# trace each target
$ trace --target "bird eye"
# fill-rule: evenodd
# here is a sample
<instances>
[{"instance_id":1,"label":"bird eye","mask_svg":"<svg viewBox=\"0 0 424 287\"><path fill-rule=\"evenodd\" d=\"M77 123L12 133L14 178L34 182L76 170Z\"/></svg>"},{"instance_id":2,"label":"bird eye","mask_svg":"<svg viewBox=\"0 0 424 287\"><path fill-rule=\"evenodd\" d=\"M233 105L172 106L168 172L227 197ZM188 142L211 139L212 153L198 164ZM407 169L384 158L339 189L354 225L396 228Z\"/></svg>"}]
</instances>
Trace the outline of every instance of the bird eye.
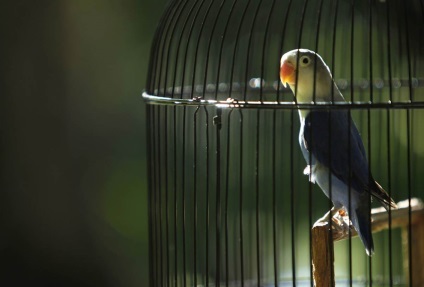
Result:
<instances>
[{"instance_id":1,"label":"bird eye","mask_svg":"<svg viewBox=\"0 0 424 287\"><path fill-rule=\"evenodd\" d=\"M307 56L303 56L299 59L301 60L299 61L302 66L306 66L309 65L310 61L309 57Z\"/></svg>"}]
</instances>

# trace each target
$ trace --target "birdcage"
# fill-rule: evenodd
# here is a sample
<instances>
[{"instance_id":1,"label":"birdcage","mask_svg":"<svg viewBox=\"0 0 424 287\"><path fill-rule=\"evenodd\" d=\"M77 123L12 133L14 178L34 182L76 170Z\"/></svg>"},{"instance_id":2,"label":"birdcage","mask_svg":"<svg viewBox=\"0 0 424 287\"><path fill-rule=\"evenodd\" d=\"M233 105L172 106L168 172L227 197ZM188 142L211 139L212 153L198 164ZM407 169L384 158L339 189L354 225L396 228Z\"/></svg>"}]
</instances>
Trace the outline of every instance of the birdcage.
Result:
<instances>
[{"instance_id":1,"label":"birdcage","mask_svg":"<svg viewBox=\"0 0 424 287\"><path fill-rule=\"evenodd\" d=\"M424 131L424 3L419 0L402 1L316 0L174 0L169 3L160 22L152 45L147 83L143 97L146 103L149 183L149 262L150 286L424 286L424 222L421 200L424 194ZM398 204L398 209L383 210L377 199L370 205L369 191L366 202L374 239L374 256L368 256L349 219L354 189L351 169L347 170L348 186L346 213L334 214L349 227L342 232L336 228L330 215L328 224L313 224L333 207L330 176L329 199L306 173L307 157L303 156L298 137L299 131L304 125L299 119L299 111L319 111L326 116L341 110L354 119L345 130L357 126L367 158L366 168ZM314 71L314 87L310 101L300 102L292 86L284 87L280 81L281 57L285 52L305 48L319 53L331 72L331 79L345 99L345 103L334 100L334 90L328 101L316 100L317 64ZM342 144L340 138L331 134L331 128L322 127L322 142L334 149ZM356 160L353 156L349 156L349 162Z\"/></svg>"}]
</instances>

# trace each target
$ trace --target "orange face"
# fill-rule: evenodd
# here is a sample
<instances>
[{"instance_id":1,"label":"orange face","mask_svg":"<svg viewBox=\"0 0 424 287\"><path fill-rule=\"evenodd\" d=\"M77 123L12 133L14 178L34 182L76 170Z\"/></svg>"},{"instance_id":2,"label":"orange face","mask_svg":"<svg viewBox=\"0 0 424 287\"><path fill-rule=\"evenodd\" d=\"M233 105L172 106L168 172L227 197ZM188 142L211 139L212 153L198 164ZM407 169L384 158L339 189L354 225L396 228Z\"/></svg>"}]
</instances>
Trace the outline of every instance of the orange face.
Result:
<instances>
[{"instance_id":1,"label":"orange face","mask_svg":"<svg viewBox=\"0 0 424 287\"><path fill-rule=\"evenodd\" d=\"M282 62L280 69L280 79L284 86L286 86L286 82L287 83L291 85L295 85L296 83L296 77L295 68L293 64L286 60Z\"/></svg>"}]
</instances>

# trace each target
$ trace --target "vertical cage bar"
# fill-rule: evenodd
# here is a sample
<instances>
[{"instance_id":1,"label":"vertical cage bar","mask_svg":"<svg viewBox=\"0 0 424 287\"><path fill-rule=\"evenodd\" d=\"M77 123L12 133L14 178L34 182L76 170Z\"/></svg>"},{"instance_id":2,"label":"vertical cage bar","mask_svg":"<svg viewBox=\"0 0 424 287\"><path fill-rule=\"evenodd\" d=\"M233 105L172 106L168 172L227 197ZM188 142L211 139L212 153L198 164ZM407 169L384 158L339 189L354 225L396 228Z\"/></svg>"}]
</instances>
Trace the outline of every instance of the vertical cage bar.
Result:
<instances>
[{"instance_id":1,"label":"vertical cage bar","mask_svg":"<svg viewBox=\"0 0 424 287\"><path fill-rule=\"evenodd\" d=\"M153 237L152 240L154 242L153 246L154 250L153 266L155 267L155 271L153 275L153 284L157 286L158 270L159 270L158 265L158 249L157 244L158 240L157 233L157 225L156 221L157 215L157 204L156 200L157 190L157 172L156 162L157 164L156 157L157 148L156 137L153 131L155 130L156 124L155 118L155 114L156 107L153 107L151 115L152 117L152 141L153 151L152 168L154 187L152 191L152 204L153 214L152 219L154 230L152 230Z\"/></svg>"},{"instance_id":2,"label":"vertical cage bar","mask_svg":"<svg viewBox=\"0 0 424 287\"><path fill-rule=\"evenodd\" d=\"M258 287L260 287L261 283L261 262L260 257L261 259L260 246L260 211L259 213L260 207L259 178L259 152L260 120L260 110L256 110L256 142L255 147L256 145L255 156L255 181L256 203L256 246L257 268L257 275L258 279L257 283Z\"/></svg>"},{"instance_id":3,"label":"vertical cage bar","mask_svg":"<svg viewBox=\"0 0 424 287\"><path fill-rule=\"evenodd\" d=\"M148 233L149 231L148 241L149 247L148 245L149 261L148 259L149 264L148 269L149 267L149 286L154 286L154 278L153 274L154 270L153 253L154 248L153 233L153 219L152 204L153 206L152 193L153 186L152 179L154 174L152 169L153 165L153 162L150 150L151 151L153 147L152 141L153 137L152 136L153 128L151 128L152 123L151 116L151 111L152 107L148 105L146 108L146 118L148 119L146 122L146 129L148 137L146 141L147 142L147 146L148 172Z\"/></svg>"},{"instance_id":4,"label":"vertical cage bar","mask_svg":"<svg viewBox=\"0 0 424 287\"><path fill-rule=\"evenodd\" d=\"M205 258L206 262L206 286L209 286L209 174L210 176L209 169L210 169L209 162L209 145L210 147L209 140L209 116L207 108L206 107L204 108L205 114L205 123L206 145L206 198L206 217L205 228L206 238L205 242L206 248L206 254Z\"/></svg>"},{"instance_id":5,"label":"vertical cage bar","mask_svg":"<svg viewBox=\"0 0 424 287\"><path fill-rule=\"evenodd\" d=\"M186 46L184 55L182 75L181 86L182 92L184 89L184 83L186 68L188 52L189 52L189 46L193 31L196 21L205 2L205 0L202 0L202 1L197 9L197 10L190 26L190 29L188 34L188 38L186 42ZM197 60L197 55L200 42L202 33L204 26L204 24L209 13L211 5L212 5L212 0L202 22L201 28L198 35L197 40L195 55L194 65L193 67L192 80L191 95L193 98L194 86L194 81L196 72ZM193 5L193 9L196 4L197 4L197 0L196 3ZM180 97L183 98L183 92ZM205 94L205 90L204 89L203 94L204 95Z\"/></svg>"},{"instance_id":6,"label":"vertical cage bar","mask_svg":"<svg viewBox=\"0 0 424 287\"><path fill-rule=\"evenodd\" d=\"M256 23L257 18L260 8L262 0L260 0L255 10L255 13L249 31L248 42L247 46L246 59L246 64L244 80L245 84L244 87L243 100L246 101L247 97L248 77L249 67L249 63L251 56L252 40L254 32L254 28Z\"/></svg>"},{"instance_id":7,"label":"vertical cage bar","mask_svg":"<svg viewBox=\"0 0 424 287\"><path fill-rule=\"evenodd\" d=\"M166 235L165 233L166 241L165 239L166 245L166 286L170 286L170 264L169 259L170 261L169 250L170 243L169 236L169 192L168 169L168 149L167 145L168 141L168 107L164 107L164 140L165 144L164 153L164 158L165 166L164 164L165 188L165 221Z\"/></svg>"},{"instance_id":8,"label":"vertical cage bar","mask_svg":"<svg viewBox=\"0 0 424 287\"><path fill-rule=\"evenodd\" d=\"M200 40L202 39L203 31L205 27L206 20L207 20L213 4L215 0L211 0L204 17L201 26L196 45L196 49L194 54L193 69L193 73L191 79L191 89L194 94L196 91L195 84L197 65L198 56L200 44ZM206 54L205 80L206 82L206 74L208 70L208 65L210 49L212 41L212 39L215 29L215 27L221 13L222 7L225 1L226 0L223 0L221 3L218 14L216 15L213 28L211 34L209 38L208 51ZM205 96L205 90L203 90L202 98L206 97Z\"/></svg>"},{"instance_id":9,"label":"vertical cage bar","mask_svg":"<svg viewBox=\"0 0 424 287\"><path fill-rule=\"evenodd\" d=\"M230 130L231 132L231 121L232 117L233 109L231 109L228 114L227 119L228 117L227 124L227 131L226 154L226 160L225 191L225 205L224 209L225 241L224 246L225 244L225 286L228 287L229 285L229 265L228 234L229 233L228 228L228 211L229 203L228 205L229 197L229 190L230 168L230 146L231 140L230 142L231 135Z\"/></svg>"},{"instance_id":10,"label":"vertical cage bar","mask_svg":"<svg viewBox=\"0 0 424 287\"><path fill-rule=\"evenodd\" d=\"M410 115L411 111L407 107L407 113L406 117L407 125L407 170L408 192L408 237L409 255L408 253L409 261L409 285L413 287L415 283L412 270L414 270L412 253L413 255L412 246L412 214L411 203L412 192L411 175L411 152L410 131L411 127L410 120ZM408 14L406 5L404 5L405 29L407 61L408 78L409 96L409 100L412 104L413 100L412 80L411 67L410 46L409 39L409 35Z\"/></svg>"},{"instance_id":11,"label":"vertical cage bar","mask_svg":"<svg viewBox=\"0 0 424 287\"><path fill-rule=\"evenodd\" d=\"M163 32L167 23L170 14L176 2L177 1L170 1L167 6L163 15L159 23L154 36L151 47L150 54L148 71L146 83L147 91L150 95L154 93L156 70L158 62L160 48L163 37Z\"/></svg>"},{"instance_id":12,"label":"vertical cage bar","mask_svg":"<svg viewBox=\"0 0 424 287\"><path fill-rule=\"evenodd\" d=\"M200 106L197 106L193 116L193 174L193 187L194 191L193 198L193 263L194 269L193 267L194 279L194 286L197 286L197 176L198 178L197 167L198 154L197 145L197 125L198 117Z\"/></svg>"},{"instance_id":13,"label":"vertical cage bar","mask_svg":"<svg viewBox=\"0 0 424 287\"><path fill-rule=\"evenodd\" d=\"M330 281L331 286L335 286L334 277L334 244L331 239L333 238L332 219L333 197L332 174L332 155L331 151L333 146L331 140L333 135L332 134L332 115L333 113L331 107L328 112L328 144L329 142L328 151L328 160L329 164L328 169L329 170L328 174L329 196L329 201L330 215L328 219L329 232L329 237L331 241L330 246L330 252L329 252L331 268L330 269L331 283ZM334 82L335 64L335 53L337 25L337 19L338 5L339 1L335 1L335 9L334 16L335 14L332 30L332 75L332 79ZM331 104L335 105L334 104L334 88L331 88Z\"/></svg>"},{"instance_id":14,"label":"vertical cage bar","mask_svg":"<svg viewBox=\"0 0 424 287\"><path fill-rule=\"evenodd\" d=\"M410 111L408 108L406 111L407 141L407 179L408 201L408 246L409 246L408 250L408 254L409 280L408 279L409 286L414 286L415 282L413 276L413 270L414 270L412 253L412 235L411 237L412 232L411 199L412 188L411 179L411 154L410 131Z\"/></svg>"},{"instance_id":15,"label":"vertical cage bar","mask_svg":"<svg viewBox=\"0 0 424 287\"><path fill-rule=\"evenodd\" d=\"M283 49L284 41L286 34L286 29L288 20L288 16L292 6L292 0L289 0L289 3L287 4L287 8L285 12L283 25L282 26L282 30L280 40L278 53L277 58L278 59L282 56L281 54ZM277 103L280 103L281 100L280 97L281 81L277 79ZM280 62L276 60L277 65L276 70L276 78L279 79L280 75Z\"/></svg>"},{"instance_id":16,"label":"vertical cage bar","mask_svg":"<svg viewBox=\"0 0 424 287\"><path fill-rule=\"evenodd\" d=\"M160 82L162 71L162 67L164 56L165 48L165 44L168 37L168 33L171 25L170 23L174 20L175 13L179 7L179 3L176 8L175 6L177 1L173 1L170 3L168 11L164 14L164 19L162 26L159 30L158 34L160 34L163 36L157 38L157 46L155 47L155 51L151 51L155 55L154 59L154 63L151 71L153 74L150 79L149 85L146 85L151 87L150 93L154 93L156 83L156 79L159 75L158 84L158 94L160 94ZM152 44L152 50L154 47ZM160 59L160 65L159 62L159 57ZM164 32L166 28L166 32Z\"/></svg>"},{"instance_id":17,"label":"vertical cage bar","mask_svg":"<svg viewBox=\"0 0 424 287\"><path fill-rule=\"evenodd\" d=\"M262 45L262 49L260 75L260 102L263 102L263 87L264 79L265 61L267 37L268 35L270 23L271 22L272 12L274 11L275 1L277 0L273 0L270 6L269 12L268 13L266 22L265 27L265 31Z\"/></svg>"},{"instance_id":18,"label":"vertical cage bar","mask_svg":"<svg viewBox=\"0 0 424 287\"><path fill-rule=\"evenodd\" d=\"M183 255L183 286L187 286L186 265L186 197L185 174L185 166L186 134L186 107L183 107L182 120L182 125L183 129L182 134L182 155L181 164L182 172L181 179L182 213L182 241L183 251L182 249Z\"/></svg>"},{"instance_id":19,"label":"vertical cage bar","mask_svg":"<svg viewBox=\"0 0 424 287\"><path fill-rule=\"evenodd\" d=\"M310 283L311 287L313 287L314 282L313 277L313 245L313 234L312 227L313 229L312 216L312 195L313 185L312 178L313 174L312 161L312 150L308 154L309 156L307 164L309 166L308 189L308 221L309 231L308 229L309 237L309 258L310 262L309 266L310 270ZM319 6L317 14L317 22L315 42L315 48L314 50L317 55L318 52L319 40L321 20L321 15L323 4L323 0L319 1ZM316 87L317 65L317 56L315 54L314 64L313 89L312 101L316 106ZM309 138L312 139L312 127L309 131ZM315 110L310 110L309 117L311 117L312 122L313 113L311 113Z\"/></svg>"},{"instance_id":20,"label":"vertical cage bar","mask_svg":"<svg viewBox=\"0 0 424 287\"><path fill-rule=\"evenodd\" d=\"M232 56L232 60L230 76L230 90L229 88L230 93L230 97L232 96L233 86L234 73L235 69L235 64L237 52L237 50L240 38L240 33L243 26L244 20L250 4L251 0L248 0L243 11L243 12L237 32Z\"/></svg>"},{"instance_id":21,"label":"vertical cage bar","mask_svg":"<svg viewBox=\"0 0 424 287\"><path fill-rule=\"evenodd\" d=\"M157 176L158 181L157 186L158 187L157 191L158 201L158 212L159 222L158 226L159 230L159 260L158 258L159 264L159 269L160 279L158 283L160 282L160 286L163 286L163 251L162 228L162 197L161 164L161 147L163 143L161 141L161 132L160 132L162 128L161 123L161 106L157 106L157 120L156 122L158 125L156 130L159 131L156 133L157 137L157 144L156 142L157 148Z\"/></svg>"},{"instance_id":22,"label":"vertical cage bar","mask_svg":"<svg viewBox=\"0 0 424 287\"><path fill-rule=\"evenodd\" d=\"M388 185L388 193L391 198L391 189L392 191L391 184L391 158L390 154L391 150L391 146L390 142L391 138L390 127L390 112L391 111L387 110L387 119L386 117L387 123L387 156L388 154L387 161ZM389 226L388 230L389 242L389 266L390 282L390 286L393 286L393 268L392 247L392 209L390 205L388 207L388 218Z\"/></svg>"},{"instance_id":23,"label":"vertical cage bar","mask_svg":"<svg viewBox=\"0 0 424 287\"><path fill-rule=\"evenodd\" d=\"M214 124L216 132L216 148L215 152L216 158L216 215L216 274L216 280L215 284L220 287L221 277L221 266L220 262L221 254L221 242L220 238L221 234L221 125L222 127L221 121L222 111L219 107L216 110L216 115L213 120L214 120Z\"/></svg>"},{"instance_id":24,"label":"vertical cage bar","mask_svg":"<svg viewBox=\"0 0 424 287\"><path fill-rule=\"evenodd\" d=\"M219 83L221 68L223 50L224 46L224 42L226 38L229 25L231 17L233 14L234 8L238 0L234 0L230 9L229 14L227 18L224 30L221 39L220 47L218 56L217 61L218 65L216 75L216 87L219 87ZM215 96L215 100L217 100L218 93L216 92ZM234 76L231 76L231 81L229 82L232 82L232 77ZM230 88L230 93L231 93L231 89ZM222 7L221 5L220 10ZM221 2L224 3L224 2L225 1ZM231 98L231 94L230 95Z\"/></svg>"},{"instance_id":25,"label":"vertical cage bar","mask_svg":"<svg viewBox=\"0 0 424 287\"><path fill-rule=\"evenodd\" d=\"M240 135L239 140L239 145L240 149L239 154L240 161L239 168L239 213L240 222L239 224L240 240L240 257L241 277L241 286L244 287L245 280L244 269L244 265L243 230L243 149L244 151L242 142L243 136L243 114L241 110L242 109L239 109L240 121L239 131Z\"/></svg>"},{"instance_id":26,"label":"vertical cage bar","mask_svg":"<svg viewBox=\"0 0 424 287\"><path fill-rule=\"evenodd\" d=\"M351 24L350 37L350 87L351 103L354 103L354 44L354 38L355 16L355 0L352 0L350 8L351 10L351 21L350 26ZM352 264L352 249L351 230L349 227L349 241L348 245L349 253L349 272L350 286L352 286L353 271ZM348 209L350 213L351 207L351 190L352 192L351 185L351 177L349 177L348 203L349 205ZM352 156L350 151L350 147L351 143L350 144L351 136L349 132L349 169L351 172L351 166ZM350 132L351 125L350 121L351 117L351 111L350 108L348 112L349 122L349 130ZM350 227L350 222L349 225Z\"/></svg>"},{"instance_id":27,"label":"vertical cage bar","mask_svg":"<svg viewBox=\"0 0 424 287\"><path fill-rule=\"evenodd\" d=\"M278 287L278 260L277 256L278 252L277 253L278 248L277 241L276 220L277 222L276 215L276 207L277 203L276 194L276 167L277 169L276 162L276 112L274 109L273 113L272 130L273 130L272 139L272 216L273 248L273 252L274 274L274 287Z\"/></svg>"},{"instance_id":28,"label":"vertical cage bar","mask_svg":"<svg viewBox=\"0 0 424 287\"><path fill-rule=\"evenodd\" d=\"M187 1L182 5L180 5L184 2L179 1L177 6L171 18L170 23L168 27L165 34L164 46L162 48L161 63L159 71L158 88L158 93L160 96L160 92L162 72L163 65L165 65L165 69L164 72L165 74L163 86L163 92L165 96L167 92L167 88L168 72L170 69L169 64L170 66L170 60L172 43L175 33L176 28L178 23L181 18L181 15L187 3ZM164 61L164 56L166 42L168 42L168 51L166 54L166 61ZM172 92L171 97L174 97L175 87L175 82L172 88ZM168 39L168 34L171 30L170 36ZM172 25L171 23L175 23ZM171 29L172 26L172 31Z\"/></svg>"},{"instance_id":29,"label":"vertical cage bar","mask_svg":"<svg viewBox=\"0 0 424 287\"><path fill-rule=\"evenodd\" d=\"M374 103L373 86L373 54L372 50L373 44L372 38L373 10L373 1L369 0L369 20L368 18L369 24L368 38L369 44L368 50L369 54L369 77L370 99L370 103ZM367 120L368 143L368 152L369 162L368 166L369 172L369 182L373 181L372 180L371 169L372 156L372 152L371 148L372 146L371 129L371 115L369 107L367 110L367 116L368 122ZM372 266L372 257L370 256L368 257L369 267L369 283L370 287L372 287L373 283ZM370 207L369 212L371 215L371 194L369 194L369 205Z\"/></svg>"},{"instance_id":30,"label":"vertical cage bar","mask_svg":"<svg viewBox=\"0 0 424 287\"><path fill-rule=\"evenodd\" d=\"M177 127L176 125L177 121L177 108L178 107L174 106L173 113L173 164L174 174L173 172L174 183L173 187L174 193L173 203L174 207L174 216L173 220L174 226L174 250L175 248L174 255L174 286L178 286L178 247L177 226L178 228L177 217L178 213L177 196L178 189L177 188L177 155L176 151L177 147L177 131L176 133Z\"/></svg>"},{"instance_id":31,"label":"vertical cage bar","mask_svg":"<svg viewBox=\"0 0 424 287\"><path fill-rule=\"evenodd\" d=\"M391 40L390 17L390 4L389 0L386 4L387 38L387 43L388 65L389 89L389 101L391 102L393 101L392 78L391 50ZM391 119L390 116L390 111L391 110L387 109L387 142L388 144L387 149L388 171L387 169L388 175L388 193L391 198L392 192L391 167L391 148L390 139L391 141L390 124ZM392 262L392 212L390 204L389 207L388 213L389 217L389 255L390 277L390 282L391 286L393 285Z\"/></svg>"},{"instance_id":32,"label":"vertical cage bar","mask_svg":"<svg viewBox=\"0 0 424 287\"><path fill-rule=\"evenodd\" d=\"M296 285L296 258L295 253L296 249L295 238L295 211L294 209L295 205L294 192L295 194L294 187L294 143L293 145L294 137L294 112L292 109L290 112L291 119L290 117L290 176L291 180L290 181L290 197L291 207L290 211L291 217L291 240L292 250L291 254L292 260L291 259L292 267L292 279L293 281L292 286L295 287Z\"/></svg>"}]
</instances>

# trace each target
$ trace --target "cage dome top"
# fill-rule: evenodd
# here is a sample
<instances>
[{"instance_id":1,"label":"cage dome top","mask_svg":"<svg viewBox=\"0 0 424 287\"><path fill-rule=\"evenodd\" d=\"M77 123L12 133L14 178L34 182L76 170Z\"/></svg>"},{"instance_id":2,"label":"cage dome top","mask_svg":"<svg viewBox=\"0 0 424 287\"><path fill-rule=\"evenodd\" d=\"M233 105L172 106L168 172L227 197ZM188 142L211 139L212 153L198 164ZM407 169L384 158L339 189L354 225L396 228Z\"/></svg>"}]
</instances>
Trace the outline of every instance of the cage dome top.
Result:
<instances>
[{"instance_id":1,"label":"cage dome top","mask_svg":"<svg viewBox=\"0 0 424 287\"><path fill-rule=\"evenodd\" d=\"M287 51L299 48L307 48L320 54L331 70L335 82L348 102L372 104L376 106L411 104L422 105L424 80L424 9L420 0L406 1L322 1L230 0L176 0L170 2L158 26L151 50L149 71L144 98L150 103L214 104L257 107L265 105L282 106L294 104L293 92L283 87L279 79L280 57Z\"/></svg>"}]
</instances>

